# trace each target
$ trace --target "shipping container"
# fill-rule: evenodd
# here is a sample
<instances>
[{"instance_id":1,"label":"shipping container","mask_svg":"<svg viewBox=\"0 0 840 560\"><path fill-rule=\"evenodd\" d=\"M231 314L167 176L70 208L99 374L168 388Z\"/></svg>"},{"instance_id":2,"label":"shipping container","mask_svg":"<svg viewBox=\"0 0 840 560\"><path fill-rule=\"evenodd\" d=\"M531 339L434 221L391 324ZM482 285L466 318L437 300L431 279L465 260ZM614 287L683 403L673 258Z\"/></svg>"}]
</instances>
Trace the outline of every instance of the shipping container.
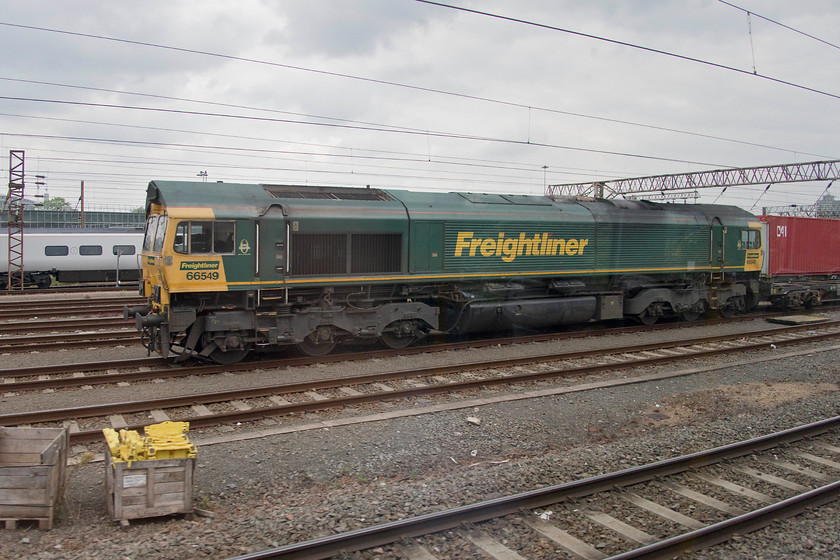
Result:
<instances>
[{"instance_id":1,"label":"shipping container","mask_svg":"<svg viewBox=\"0 0 840 560\"><path fill-rule=\"evenodd\" d=\"M763 272L765 276L772 277L828 276L840 274L840 219L774 216L760 216L761 221L767 226L764 230L765 246L770 256L764 260L765 266Z\"/></svg>"}]
</instances>

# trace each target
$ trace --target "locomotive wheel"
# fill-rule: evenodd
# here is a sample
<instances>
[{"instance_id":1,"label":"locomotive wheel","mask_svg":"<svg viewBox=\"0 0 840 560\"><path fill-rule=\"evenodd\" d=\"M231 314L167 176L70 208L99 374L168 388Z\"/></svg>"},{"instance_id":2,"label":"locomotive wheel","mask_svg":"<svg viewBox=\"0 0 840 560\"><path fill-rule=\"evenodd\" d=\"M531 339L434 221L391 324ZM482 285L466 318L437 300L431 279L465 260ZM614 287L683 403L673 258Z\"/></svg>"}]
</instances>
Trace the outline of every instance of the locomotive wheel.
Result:
<instances>
[{"instance_id":1,"label":"locomotive wheel","mask_svg":"<svg viewBox=\"0 0 840 560\"><path fill-rule=\"evenodd\" d=\"M413 343L416 339L414 336L400 336L394 332L386 331L381 334L381 339L385 346L391 349L402 349L407 347Z\"/></svg>"},{"instance_id":2,"label":"locomotive wheel","mask_svg":"<svg viewBox=\"0 0 840 560\"><path fill-rule=\"evenodd\" d=\"M727 304L720 308L719 312L722 317L727 319L731 318L738 313L744 311L744 298L741 296L736 296L727 300Z\"/></svg>"},{"instance_id":3,"label":"locomotive wheel","mask_svg":"<svg viewBox=\"0 0 840 560\"><path fill-rule=\"evenodd\" d=\"M231 365L239 362L249 353L250 349L248 348L238 350L224 351L218 348L214 349L208 357L212 361L221 365Z\"/></svg>"},{"instance_id":4,"label":"locomotive wheel","mask_svg":"<svg viewBox=\"0 0 840 560\"><path fill-rule=\"evenodd\" d=\"M700 313L695 311L685 311L680 314L681 319L686 322L691 322L695 321L700 317Z\"/></svg>"},{"instance_id":5,"label":"locomotive wheel","mask_svg":"<svg viewBox=\"0 0 840 560\"><path fill-rule=\"evenodd\" d=\"M641 324L648 326L655 324L659 318L659 315L652 313L647 309L639 315L638 319Z\"/></svg>"},{"instance_id":6,"label":"locomotive wheel","mask_svg":"<svg viewBox=\"0 0 840 560\"><path fill-rule=\"evenodd\" d=\"M736 309L732 307L722 307L719 309L719 313L722 318L728 319L733 317L736 313Z\"/></svg>"},{"instance_id":7,"label":"locomotive wheel","mask_svg":"<svg viewBox=\"0 0 840 560\"><path fill-rule=\"evenodd\" d=\"M328 354L335 348L336 344L334 341L326 342L318 342L313 339L312 335L308 335L304 340L297 344L297 348L302 352L310 356L317 357L323 356Z\"/></svg>"},{"instance_id":8,"label":"locomotive wheel","mask_svg":"<svg viewBox=\"0 0 840 560\"><path fill-rule=\"evenodd\" d=\"M417 340L418 340L413 323L410 321L399 321L390 324L381 334L381 339L384 345L391 349L402 349L407 347Z\"/></svg>"},{"instance_id":9,"label":"locomotive wheel","mask_svg":"<svg viewBox=\"0 0 840 560\"><path fill-rule=\"evenodd\" d=\"M690 322L695 321L703 315L705 314L705 301L701 300L690 310L681 312L680 316L683 321Z\"/></svg>"}]
</instances>

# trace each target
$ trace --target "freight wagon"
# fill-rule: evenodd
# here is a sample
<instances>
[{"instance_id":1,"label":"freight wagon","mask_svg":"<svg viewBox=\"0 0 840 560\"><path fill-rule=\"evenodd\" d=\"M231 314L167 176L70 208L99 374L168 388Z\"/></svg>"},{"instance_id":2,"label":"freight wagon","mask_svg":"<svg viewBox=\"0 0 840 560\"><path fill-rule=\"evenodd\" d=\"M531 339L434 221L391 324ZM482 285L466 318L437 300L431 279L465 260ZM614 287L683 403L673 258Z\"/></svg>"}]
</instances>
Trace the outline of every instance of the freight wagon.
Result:
<instances>
[{"instance_id":1,"label":"freight wagon","mask_svg":"<svg viewBox=\"0 0 840 560\"><path fill-rule=\"evenodd\" d=\"M812 307L823 303L840 299L840 219L770 216L760 216L768 257L764 259L760 289L761 297L777 307L792 308L803 306Z\"/></svg>"},{"instance_id":2,"label":"freight wagon","mask_svg":"<svg viewBox=\"0 0 840 560\"><path fill-rule=\"evenodd\" d=\"M457 333L546 326L628 317L650 324L662 317L694 318L712 308L728 316L756 303L763 256L760 222L748 212L730 206L658 204L640 201L600 200L517 195L417 192L379 189L152 181L147 190L147 225L141 261L143 273L140 289L149 304L128 310L150 351L231 363L255 348L295 345L307 354L321 355L343 341L378 339L393 349L406 346L433 330Z\"/></svg>"}]
</instances>

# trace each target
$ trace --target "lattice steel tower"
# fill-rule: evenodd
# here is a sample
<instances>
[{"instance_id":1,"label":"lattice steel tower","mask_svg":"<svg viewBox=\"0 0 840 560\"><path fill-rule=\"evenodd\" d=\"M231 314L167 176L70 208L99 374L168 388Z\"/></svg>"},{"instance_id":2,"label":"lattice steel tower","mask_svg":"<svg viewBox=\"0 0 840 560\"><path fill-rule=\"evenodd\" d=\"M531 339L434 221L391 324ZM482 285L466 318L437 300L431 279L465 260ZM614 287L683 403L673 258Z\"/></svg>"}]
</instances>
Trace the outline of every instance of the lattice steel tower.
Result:
<instances>
[{"instance_id":1,"label":"lattice steel tower","mask_svg":"<svg viewBox=\"0 0 840 560\"><path fill-rule=\"evenodd\" d=\"M10 150L9 187L7 200L8 218L8 290L23 289L24 285L23 251L24 219L24 150Z\"/></svg>"}]
</instances>

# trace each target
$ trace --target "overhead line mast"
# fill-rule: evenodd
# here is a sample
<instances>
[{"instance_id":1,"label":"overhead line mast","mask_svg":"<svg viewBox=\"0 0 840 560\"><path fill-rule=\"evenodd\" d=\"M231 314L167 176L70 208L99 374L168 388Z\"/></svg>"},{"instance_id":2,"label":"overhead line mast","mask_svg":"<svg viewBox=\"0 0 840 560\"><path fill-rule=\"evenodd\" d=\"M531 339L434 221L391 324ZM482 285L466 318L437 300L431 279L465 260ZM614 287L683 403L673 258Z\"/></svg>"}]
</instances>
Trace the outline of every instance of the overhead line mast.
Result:
<instances>
[{"instance_id":1,"label":"overhead line mast","mask_svg":"<svg viewBox=\"0 0 840 560\"><path fill-rule=\"evenodd\" d=\"M18 289L22 290L24 286L23 251L24 219L24 150L10 150L9 187L7 200L8 216L8 265L7 286L8 290Z\"/></svg>"},{"instance_id":2,"label":"overhead line mast","mask_svg":"<svg viewBox=\"0 0 840 560\"><path fill-rule=\"evenodd\" d=\"M586 183L562 184L548 185L545 190L547 196L592 196L598 198L615 198L621 196L649 192L659 193L702 188L723 187L742 185L788 183L840 179L840 159L815 162L743 168L733 168L677 174L672 174Z\"/></svg>"}]
</instances>

